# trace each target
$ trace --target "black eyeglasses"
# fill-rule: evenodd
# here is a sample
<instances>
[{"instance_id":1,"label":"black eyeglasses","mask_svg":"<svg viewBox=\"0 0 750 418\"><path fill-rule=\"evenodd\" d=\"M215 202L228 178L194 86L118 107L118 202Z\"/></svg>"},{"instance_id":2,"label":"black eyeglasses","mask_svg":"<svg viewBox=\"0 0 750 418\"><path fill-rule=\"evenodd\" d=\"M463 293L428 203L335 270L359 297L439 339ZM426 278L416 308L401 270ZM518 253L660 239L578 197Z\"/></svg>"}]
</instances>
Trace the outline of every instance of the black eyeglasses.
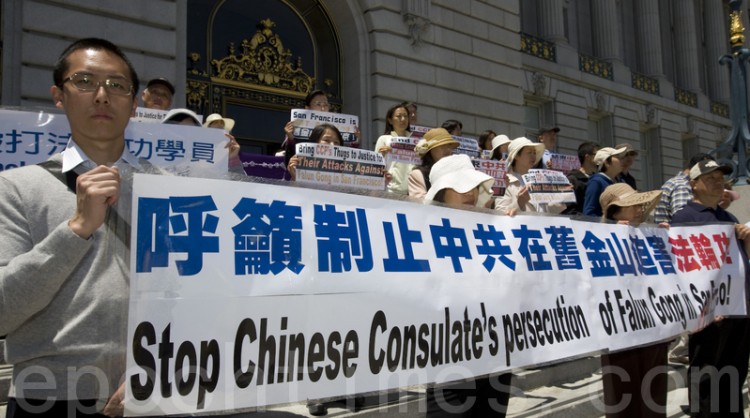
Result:
<instances>
[{"instance_id":1,"label":"black eyeglasses","mask_svg":"<svg viewBox=\"0 0 750 418\"><path fill-rule=\"evenodd\" d=\"M104 86L105 90L109 93L122 96L127 96L132 94L133 85L127 78L116 76L109 77L103 80L98 80L91 74L76 73L65 79L63 83L70 81L74 87L81 91L88 92L94 92L98 90L100 86Z\"/></svg>"}]
</instances>

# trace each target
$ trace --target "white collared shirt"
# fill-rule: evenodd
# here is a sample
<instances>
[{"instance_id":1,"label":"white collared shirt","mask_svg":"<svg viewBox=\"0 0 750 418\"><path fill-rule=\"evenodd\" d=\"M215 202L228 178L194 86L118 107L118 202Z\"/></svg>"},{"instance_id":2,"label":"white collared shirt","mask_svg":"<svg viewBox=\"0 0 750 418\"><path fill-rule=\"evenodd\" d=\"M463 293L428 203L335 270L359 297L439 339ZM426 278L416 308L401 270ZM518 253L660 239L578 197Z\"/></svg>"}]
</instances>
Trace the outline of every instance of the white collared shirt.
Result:
<instances>
[{"instance_id":1,"label":"white collared shirt","mask_svg":"<svg viewBox=\"0 0 750 418\"><path fill-rule=\"evenodd\" d=\"M65 149L61 152L62 158L62 174L81 166L82 170L78 172L85 172L96 167L96 163L91 160L71 137ZM128 150L127 146L125 146L122 154L115 164L125 163L137 169L141 168L137 158Z\"/></svg>"}]
</instances>

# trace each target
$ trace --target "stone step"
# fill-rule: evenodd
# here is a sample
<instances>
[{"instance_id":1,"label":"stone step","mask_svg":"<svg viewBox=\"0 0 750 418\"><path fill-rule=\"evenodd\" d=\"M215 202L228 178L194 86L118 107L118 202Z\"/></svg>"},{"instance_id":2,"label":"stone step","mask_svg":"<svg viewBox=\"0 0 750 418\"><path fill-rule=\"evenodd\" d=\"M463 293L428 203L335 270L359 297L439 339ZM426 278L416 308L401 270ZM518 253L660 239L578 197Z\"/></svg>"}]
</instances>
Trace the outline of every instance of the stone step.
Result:
<instances>
[{"instance_id":1,"label":"stone step","mask_svg":"<svg viewBox=\"0 0 750 418\"><path fill-rule=\"evenodd\" d=\"M524 392L538 388L568 382L577 381L591 375L601 368L599 356L591 356L545 366L519 370L514 372L513 387L519 389Z\"/></svg>"},{"instance_id":2,"label":"stone step","mask_svg":"<svg viewBox=\"0 0 750 418\"><path fill-rule=\"evenodd\" d=\"M5 364L5 356L4 352L5 348L5 340L0 337L0 404L4 404L8 402L7 401L12 373L12 369L11 366Z\"/></svg>"},{"instance_id":3,"label":"stone step","mask_svg":"<svg viewBox=\"0 0 750 418\"><path fill-rule=\"evenodd\" d=\"M0 365L0 404L4 404L7 403L12 373L12 367L8 365Z\"/></svg>"}]
</instances>

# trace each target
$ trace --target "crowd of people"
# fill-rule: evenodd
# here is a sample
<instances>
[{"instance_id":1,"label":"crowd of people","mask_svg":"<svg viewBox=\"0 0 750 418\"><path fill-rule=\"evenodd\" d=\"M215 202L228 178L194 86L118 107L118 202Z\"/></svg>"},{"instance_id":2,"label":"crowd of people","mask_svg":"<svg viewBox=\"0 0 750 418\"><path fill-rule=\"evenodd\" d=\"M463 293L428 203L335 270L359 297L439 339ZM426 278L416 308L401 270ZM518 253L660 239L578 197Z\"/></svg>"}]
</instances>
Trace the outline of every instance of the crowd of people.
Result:
<instances>
[{"instance_id":1,"label":"crowd of people","mask_svg":"<svg viewBox=\"0 0 750 418\"><path fill-rule=\"evenodd\" d=\"M509 216L529 212L569 215L634 226L649 221L665 228L697 222L732 222L746 262L750 246L750 229L724 209L739 197L725 177L732 169L716 163L710 155L701 153L692 158L684 171L665 183L661 190L639 191L634 176L629 172L639 151L627 143L605 148L593 142L583 142L578 149L579 169L566 174L576 201L568 203L531 204L529 187L524 182L524 175L535 169L549 169L560 129L554 126L541 128L535 141L522 137L512 140L491 130L482 133L477 144L487 157L507 162L506 187L503 196L491 197L492 178L474 169L468 156L455 153L460 144L455 137L461 135L462 124L455 120L447 120L441 127L429 130L415 146L415 151L423 163L417 166L394 162L389 167L389 192L408 195L426 203L437 201L459 208L469 206L489 207ZM608 373L603 375L605 413L607 417L666 417L667 385L666 367L669 361L690 366L689 375L697 383L690 385L689 414L696 416L742 416L741 391L750 358L750 338L746 328L750 323L747 318L717 318L716 322L691 336L683 335L668 356L670 341L662 341L642 347L602 354L603 368L617 367L626 374ZM504 383L490 388L482 378L471 382L471 389L458 385L444 387L441 397L460 403L472 396L476 401L466 411L465 416L504 416L508 394L496 388L509 388L511 374L500 375ZM404 102L390 107L386 114L386 131L378 140L374 150L388 156L391 138L411 135L409 116L412 112ZM428 416L440 416L446 413L434 401L436 388L427 392ZM707 377L708 373L729 366L739 380ZM712 397L717 386L721 392L717 399ZM501 406L488 411L488 403Z\"/></svg>"},{"instance_id":2,"label":"crowd of people","mask_svg":"<svg viewBox=\"0 0 750 418\"><path fill-rule=\"evenodd\" d=\"M73 134L66 149L42 164L0 172L0 227L5 232L0 246L0 335L5 335L7 359L14 367L7 417L48 416L122 416L123 408L129 265L127 231L129 227L113 210L128 179L120 175L123 170L138 172L157 170L128 152L123 132L138 104L139 79L131 63L118 47L103 39L89 38L74 42L63 51L55 65L51 93L55 106L64 111ZM468 156L455 153L463 124L449 119L441 127L428 130L414 148L422 164L391 163L386 178L388 192L460 208L475 207L493 208L507 216L528 212L592 216L591 220L636 226L652 219L663 226L732 222L746 263L750 244L750 229L724 209L735 198L724 179L730 170L702 153L692 159L683 172L668 181L660 191L639 191L629 170L638 151L626 144L606 148L587 141L578 148L580 170L568 174L576 200L567 204L532 204L523 175L536 168L549 168L560 128L543 127L536 142L524 137L513 139L487 130L477 146L508 165L505 195L492 197L493 178L476 170ZM691 374L700 377L690 397L692 412L697 416L742 416L742 388L750 358L750 323L747 318L721 318L689 337L687 358ZM621 380L609 375L603 382L608 417L665 416L666 378L649 379L649 370L667 365L667 340L648 346L603 355L602 364L620 366L630 374ZM460 405L468 404L462 415L504 416L508 400L511 375L507 373L476 379L471 390L449 385L439 398L429 389L427 416L451 415L436 398ZM393 137L409 137L416 120L417 104L404 102L387 109L385 132L376 140L375 151L388 155ZM168 110L175 90L166 79L151 80L141 95L145 104ZM204 126L224 129L229 138L228 152L236 157L239 147L231 132L235 121L215 114L207 116ZM323 124L314 129L309 140L342 146L342 135L335 125ZM163 122L201 126L198 115L186 109L172 109ZM91 367L103 371L106 378L82 376L69 388L68 370ZM295 172L293 127L284 127L289 170ZM52 389L24 372L43 366L57 384ZM311 95L305 106L326 111L329 107L324 93ZM739 379L713 379L708 370L720 369L731 366ZM625 395L631 395L626 409L618 408ZM718 398L711 390L719 384Z\"/></svg>"}]
</instances>

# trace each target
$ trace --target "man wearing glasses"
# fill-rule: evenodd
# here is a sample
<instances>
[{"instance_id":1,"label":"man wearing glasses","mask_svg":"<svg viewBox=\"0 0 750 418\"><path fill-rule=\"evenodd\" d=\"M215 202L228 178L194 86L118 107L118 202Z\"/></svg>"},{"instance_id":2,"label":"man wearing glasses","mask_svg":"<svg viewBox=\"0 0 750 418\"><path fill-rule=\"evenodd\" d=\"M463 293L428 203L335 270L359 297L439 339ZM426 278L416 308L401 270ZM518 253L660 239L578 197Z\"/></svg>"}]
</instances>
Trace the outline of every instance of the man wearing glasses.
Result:
<instances>
[{"instance_id":1,"label":"man wearing glasses","mask_svg":"<svg viewBox=\"0 0 750 418\"><path fill-rule=\"evenodd\" d=\"M61 55L54 69L51 93L55 106L64 111L73 134L66 149L43 164L0 172L0 228L3 232L0 249L0 335L6 334L7 361L14 366L7 416L12 418L32 416L51 416L58 417L122 415L122 379L125 369L126 328L128 296L128 238L129 226L120 212L121 190L129 186L121 176L125 170L141 171L145 166L130 154L125 147L124 130L137 105L138 77L131 64L118 47L102 39L89 38L74 42Z\"/></svg>"}]
</instances>

